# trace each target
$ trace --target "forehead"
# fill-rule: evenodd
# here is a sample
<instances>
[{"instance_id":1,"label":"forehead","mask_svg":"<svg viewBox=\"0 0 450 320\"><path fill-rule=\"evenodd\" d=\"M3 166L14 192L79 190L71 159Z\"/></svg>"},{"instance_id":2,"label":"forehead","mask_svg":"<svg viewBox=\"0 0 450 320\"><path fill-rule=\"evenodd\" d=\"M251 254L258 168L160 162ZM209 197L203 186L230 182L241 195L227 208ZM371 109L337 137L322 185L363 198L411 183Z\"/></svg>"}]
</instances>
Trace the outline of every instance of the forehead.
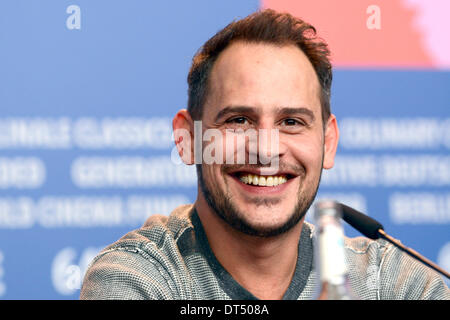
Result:
<instances>
[{"instance_id":1,"label":"forehead","mask_svg":"<svg viewBox=\"0 0 450 320\"><path fill-rule=\"evenodd\" d=\"M262 43L248 43L239 41L233 43L220 54L212 69L209 81L209 92L207 102L207 113L218 113L221 109L231 105L245 105L259 108L263 111L285 107L307 106L315 113L320 114L320 101L319 97L320 87L316 73L308 58L296 45L277 45Z\"/></svg>"}]
</instances>

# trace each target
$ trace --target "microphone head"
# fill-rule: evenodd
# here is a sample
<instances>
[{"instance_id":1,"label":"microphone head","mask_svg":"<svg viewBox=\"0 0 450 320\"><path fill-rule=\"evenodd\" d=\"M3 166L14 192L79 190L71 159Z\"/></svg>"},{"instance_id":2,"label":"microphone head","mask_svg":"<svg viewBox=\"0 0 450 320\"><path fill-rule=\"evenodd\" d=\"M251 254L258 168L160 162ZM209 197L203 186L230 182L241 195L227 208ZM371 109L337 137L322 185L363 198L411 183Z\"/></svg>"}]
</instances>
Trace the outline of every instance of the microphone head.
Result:
<instances>
[{"instance_id":1,"label":"microphone head","mask_svg":"<svg viewBox=\"0 0 450 320\"><path fill-rule=\"evenodd\" d=\"M339 203L342 208L343 220L345 221L364 235L369 238L374 240L380 238L379 229L384 229L381 223L366 215L352 208L341 203Z\"/></svg>"}]
</instances>

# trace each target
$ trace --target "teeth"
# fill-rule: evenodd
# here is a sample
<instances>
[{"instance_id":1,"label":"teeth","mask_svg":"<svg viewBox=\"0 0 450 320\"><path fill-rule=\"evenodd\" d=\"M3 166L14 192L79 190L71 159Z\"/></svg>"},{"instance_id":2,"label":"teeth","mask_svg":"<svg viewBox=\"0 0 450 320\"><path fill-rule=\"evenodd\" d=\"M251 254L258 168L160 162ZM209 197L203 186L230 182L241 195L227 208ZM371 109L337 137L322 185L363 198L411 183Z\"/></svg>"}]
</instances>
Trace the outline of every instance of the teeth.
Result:
<instances>
[{"instance_id":1,"label":"teeth","mask_svg":"<svg viewBox=\"0 0 450 320\"><path fill-rule=\"evenodd\" d=\"M240 179L243 183L261 186L276 186L284 183L288 181L287 180L286 176L263 176L248 174L246 174L242 176L241 175Z\"/></svg>"}]
</instances>

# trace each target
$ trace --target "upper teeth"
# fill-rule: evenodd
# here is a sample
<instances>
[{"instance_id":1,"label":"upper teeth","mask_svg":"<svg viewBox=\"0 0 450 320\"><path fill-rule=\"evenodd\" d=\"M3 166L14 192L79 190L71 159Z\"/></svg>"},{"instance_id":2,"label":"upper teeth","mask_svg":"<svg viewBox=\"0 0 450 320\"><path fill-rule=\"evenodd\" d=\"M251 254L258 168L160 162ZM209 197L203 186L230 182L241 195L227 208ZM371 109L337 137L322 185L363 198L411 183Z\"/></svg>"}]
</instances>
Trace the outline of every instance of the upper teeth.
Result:
<instances>
[{"instance_id":1,"label":"upper teeth","mask_svg":"<svg viewBox=\"0 0 450 320\"><path fill-rule=\"evenodd\" d=\"M263 176L248 174L246 174L242 176L241 175L240 179L243 183L248 184L250 184L262 186L276 186L284 183L287 182L287 178L284 176Z\"/></svg>"}]
</instances>

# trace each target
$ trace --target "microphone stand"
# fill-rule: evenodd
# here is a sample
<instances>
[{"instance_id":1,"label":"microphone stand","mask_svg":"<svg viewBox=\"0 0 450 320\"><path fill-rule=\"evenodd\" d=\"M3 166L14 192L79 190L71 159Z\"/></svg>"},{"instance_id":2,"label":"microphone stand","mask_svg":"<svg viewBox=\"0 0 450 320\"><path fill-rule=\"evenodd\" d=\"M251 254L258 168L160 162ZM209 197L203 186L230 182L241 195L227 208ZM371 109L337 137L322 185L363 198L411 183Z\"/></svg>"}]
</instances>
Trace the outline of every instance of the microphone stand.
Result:
<instances>
[{"instance_id":1,"label":"microphone stand","mask_svg":"<svg viewBox=\"0 0 450 320\"><path fill-rule=\"evenodd\" d=\"M386 233L383 226L378 221L352 208L341 203L337 203L342 207L342 218L357 230L369 238L374 240L382 238L391 243L407 254L420 261L429 267L443 275L450 280L450 274L430 260L421 255L416 251L407 247L397 240Z\"/></svg>"},{"instance_id":2,"label":"microphone stand","mask_svg":"<svg viewBox=\"0 0 450 320\"><path fill-rule=\"evenodd\" d=\"M404 245L399 241L387 234L383 229L379 229L378 232L381 238L382 238L393 244L406 253L413 257L417 259L429 267L440 273L449 279L450 279L450 274L446 271L433 262L423 256L416 251L412 249L407 247Z\"/></svg>"}]
</instances>

